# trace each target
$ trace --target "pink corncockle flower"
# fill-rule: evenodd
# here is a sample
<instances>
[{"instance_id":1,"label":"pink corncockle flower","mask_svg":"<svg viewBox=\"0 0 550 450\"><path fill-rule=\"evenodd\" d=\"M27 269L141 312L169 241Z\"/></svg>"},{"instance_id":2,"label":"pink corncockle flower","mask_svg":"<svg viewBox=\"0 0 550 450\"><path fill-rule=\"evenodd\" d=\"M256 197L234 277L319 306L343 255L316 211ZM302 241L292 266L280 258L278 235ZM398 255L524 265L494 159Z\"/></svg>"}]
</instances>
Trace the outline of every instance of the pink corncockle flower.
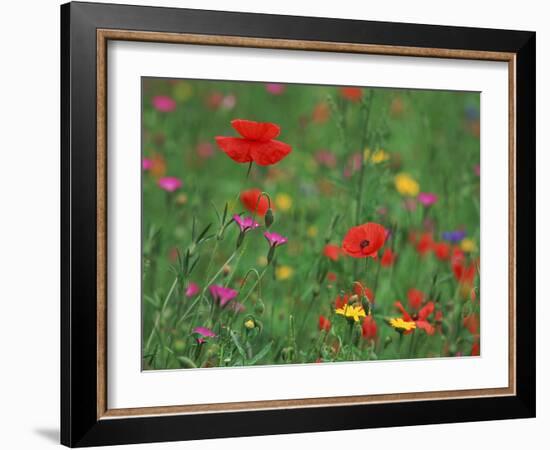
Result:
<instances>
[{"instance_id":1,"label":"pink corncockle flower","mask_svg":"<svg viewBox=\"0 0 550 450\"><path fill-rule=\"evenodd\" d=\"M283 93L287 87L283 84L279 83L266 83L265 87L267 92L273 95L279 95Z\"/></svg>"},{"instance_id":2,"label":"pink corncockle flower","mask_svg":"<svg viewBox=\"0 0 550 450\"><path fill-rule=\"evenodd\" d=\"M213 331L208 328L204 327L197 327L193 329L193 333L199 335L196 339L199 344L206 342L206 338L214 338L218 336L213 332Z\"/></svg>"},{"instance_id":3,"label":"pink corncockle flower","mask_svg":"<svg viewBox=\"0 0 550 450\"><path fill-rule=\"evenodd\" d=\"M315 159L317 163L328 168L332 168L336 167L337 161L336 156L331 151L327 150L320 150L315 153Z\"/></svg>"},{"instance_id":4,"label":"pink corncockle flower","mask_svg":"<svg viewBox=\"0 0 550 450\"><path fill-rule=\"evenodd\" d=\"M416 210L417 204L416 199L412 198L407 198L403 201L403 205L404 209L411 212Z\"/></svg>"},{"instance_id":5,"label":"pink corncockle flower","mask_svg":"<svg viewBox=\"0 0 550 450\"><path fill-rule=\"evenodd\" d=\"M177 190L181 187L183 183L182 182L179 178L175 177L163 177L158 180L158 183L159 187L168 192L173 192Z\"/></svg>"},{"instance_id":6,"label":"pink corncockle flower","mask_svg":"<svg viewBox=\"0 0 550 450\"><path fill-rule=\"evenodd\" d=\"M238 313L241 313L246 311L246 307L242 304L236 301L235 301L231 303L232 304L228 307L232 310Z\"/></svg>"},{"instance_id":7,"label":"pink corncockle flower","mask_svg":"<svg viewBox=\"0 0 550 450\"><path fill-rule=\"evenodd\" d=\"M199 157L203 159L207 159L213 156L214 154L214 147L211 143L207 142L203 142L198 145L196 150Z\"/></svg>"},{"instance_id":8,"label":"pink corncockle flower","mask_svg":"<svg viewBox=\"0 0 550 450\"><path fill-rule=\"evenodd\" d=\"M143 158L142 161L142 169L146 171L151 169L153 166L153 162L151 159L147 158Z\"/></svg>"},{"instance_id":9,"label":"pink corncockle flower","mask_svg":"<svg viewBox=\"0 0 550 450\"><path fill-rule=\"evenodd\" d=\"M157 111L164 112L173 112L176 108L176 101L170 97L161 95L162 96L157 96L153 97L152 102L153 106Z\"/></svg>"},{"instance_id":10,"label":"pink corncockle flower","mask_svg":"<svg viewBox=\"0 0 550 450\"><path fill-rule=\"evenodd\" d=\"M276 233L270 232L265 232L264 235L271 247L276 247L284 244L287 243L288 239Z\"/></svg>"},{"instance_id":11,"label":"pink corncockle flower","mask_svg":"<svg viewBox=\"0 0 550 450\"><path fill-rule=\"evenodd\" d=\"M420 192L417 197L417 199L422 205L426 207L430 206L434 204L438 201L438 197L436 194L427 192Z\"/></svg>"},{"instance_id":12,"label":"pink corncockle flower","mask_svg":"<svg viewBox=\"0 0 550 450\"><path fill-rule=\"evenodd\" d=\"M221 102L220 107L222 109L227 110L231 110L236 106L237 100L235 95L231 94L229 94L224 97Z\"/></svg>"},{"instance_id":13,"label":"pink corncockle flower","mask_svg":"<svg viewBox=\"0 0 550 450\"><path fill-rule=\"evenodd\" d=\"M200 290L199 286L195 283L189 283L189 284L185 292L185 296L188 297L192 297L198 294L199 290Z\"/></svg>"},{"instance_id":14,"label":"pink corncockle flower","mask_svg":"<svg viewBox=\"0 0 550 450\"><path fill-rule=\"evenodd\" d=\"M359 153L355 153L349 157L345 168L343 173L344 177L348 178L350 177L361 168L362 160L363 156L362 154L358 152Z\"/></svg>"},{"instance_id":15,"label":"pink corncockle flower","mask_svg":"<svg viewBox=\"0 0 550 450\"><path fill-rule=\"evenodd\" d=\"M223 308L225 305L236 297L238 293L236 290L226 287L219 285L213 285L209 287L209 289L211 295L214 300L219 302L220 306Z\"/></svg>"},{"instance_id":16,"label":"pink corncockle flower","mask_svg":"<svg viewBox=\"0 0 550 450\"><path fill-rule=\"evenodd\" d=\"M234 220L238 225L242 233L256 228L260 225L251 217L242 217L236 214L233 217Z\"/></svg>"},{"instance_id":17,"label":"pink corncockle flower","mask_svg":"<svg viewBox=\"0 0 550 450\"><path fill-rule=\"evenodd\" d=\"M474 166L474 174L479 177L480 175L480 166L481 165L477 164L475 165Z\"/></svg>"}]
</instances>

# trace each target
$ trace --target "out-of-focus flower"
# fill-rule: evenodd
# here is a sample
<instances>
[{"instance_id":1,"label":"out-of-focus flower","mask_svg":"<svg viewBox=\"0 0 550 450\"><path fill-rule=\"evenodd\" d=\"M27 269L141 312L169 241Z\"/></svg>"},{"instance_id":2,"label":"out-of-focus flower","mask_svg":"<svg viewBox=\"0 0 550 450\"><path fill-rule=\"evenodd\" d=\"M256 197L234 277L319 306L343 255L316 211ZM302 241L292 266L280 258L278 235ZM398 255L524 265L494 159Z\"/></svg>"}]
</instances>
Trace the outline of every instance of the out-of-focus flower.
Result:
<instances>
[{"instance_id":1,"label":"out-of-focus flower","mask_svg":"<svg viewBox=\"0 0 550 450\"><path fill-rule=\"evenodd\" d=\"M443 239L454 244L458 243L463 240L466 236L466 232L463 230L454 230L452 231L446 231L442 233L442 239Z\"/></svg>"},{"instance_id":2,"label":"out-of-focus flower","mask_svg":"<svg viewBox=\"0 0 550 450\"><path fill-rule=\"evenodd\" d=\"M365 163L370 161L373 164L379 164L389 160L390 159L390 155L385 150L381 149L379 149L373 152L368 148L366 148L363 154Z\"/></svg>"},{"instance_id":3,"label":"out-of-focus flower","mask_svg":"<svg viewBox=\"0 0 550 450\"><path fill-rule=\"evenodd\" d=\"M184 81L179 81L173 89L173 93L175 98L182 103L186 101L191 97L193 93L193 89L192 84Z\"/></svg>"},{"instance_id":4,"label":"out-of-focus flower","mask_svg":"<svg viewBox=\"0 0 550 450\"><path fill-rule=\"evenodd\" d=\"M197 149L196 147L197 155L202 159L207 159L213 156L214 154L214 148L212 144L208 142L203 142L198 144Z\"/></svg>"},{"instance_id":5,"label":"out-of-focus flower","mask_svg":"<svg viewBox=\"0 0 550 450\"><path fill-rule=\"evenodd\" d=\"M480 323L478 314L473 313L469 314L463 318L463 325L472 335L476 335L479 334L479 327Z\"/></svg>"},{"instance_id":6,"label":"out-of-focus flower","mask_svg":"<svg viewBox=\"0 0 550 450\"><path fill-rule=\"evenodd\" d=\"M312 237L313 238L317 236L318 232L318 227L314 225L310 225L307 229L307 233L308 237Z\"/></svg>"},{"instance_id":7,"label":"out-of-focus flower","mask_svg":"<svg viewBox=\"0 0 550 450\"><path fill-rule=\"evenodd\" d=\"M207 340L204 338L214 338L218 336L210 329L205 327L197 327L193 329L193 333L199 335L196 339L199 344L203 344Z\"/></svg>"},{"instance_id":8,"label":"out-of-focus flower","mask_svg":"<svg viewBox=\"0 0 550 450\"><path fill-rule=\"evenodd\" d=\"M343 172L344 177L349 178L361 168L362 161L362 157L361 153L358 152L353 154L349 157Z\"/></svg>"},{"instance_id":9,"label":"out-of-focus flower","mask_svg":"<svg viewBox=\"0 0 550 450\"><path fill-rule=\"evenodd\" d=\"M327 318L320 314L318 324L319 330L323 331L323 330L327 332L330 331L331 325L331 321Z\"/></svg>"},{"instance_id":10,"label":"out-of-focus flower","mask_svg":"<svg viewBox=\"0 0 550 450\"><path fill-rule=\"evenodd\" d=\"M220 104L220 108L226 110L231 110L236 106L237 100L236 96L233 94L229 94L225 96L224 96Z\"/></svg>"},{"instance_id":11,"label":"out-of-focus flower","mask_svg":"<svg viewBox=\"0 0 550 450\"><path fill-rule=\"evenodd\" d=\"M160 112L171 112L175 110L177 105L175 100L168 96L160 95L161 96L156 96L152 98L152 104L155 109Z\"/></svg>"},{"instance_id":12,"label":"out-of-focus flower","mask_svg":"<svg viewBox=\"0 0 550 450\"><path fill-rule=\"evenodd\" d=\"M342 252L342 250L338 245L330 244L326 244L323 250L323 255L334 261L338 260Z\"/></svg>"},{"instance_id":13,"label":"out-of-focus flower","mask_svg":"<svg viewBox=\"0 0 550 450\"><path fill-rule=\"evenodd\" d=\"M175 177L163 177L158 180L158 183L159 187L168 192L174 192L180 188L181 188L182 184L182 182L179 178Z\"/></svg>"},{"instance_id":14,"label":"out-of-focus flower","mask_svg":"<svg viewBox=\"0 0 550 450\"><path fill-rule=\"evenodd\" d=\"M420 237L420 238L416 244L416 249L418 253L422 256L426 255L428 252L432 250L433 246L433 241L432 234L430 233L422 233Z\"/></svg>"},{"instance_id":15,"label":"out-of-focus flower","mask_svg":"<svg viewBox=\"0 0 550 450\"><path fill-rule=\"evenodd\" d=\"M155 153L151 159L151 166L148 172L155 178L159 178L163 177L166 173L166 163L164 158L161 154Z\"/></svg>"},{"instance_id":16,"label":"out-of-focus flower","mask_svg":"<svg viewBox=\"0 0 550 450\"><path fill-rule=\"evenodd\" d=\"M355 258L377 257L378 250L384 245L385 239L385 228L379 224L371 222L350 228L343 240L342 247L345 253Z\"/></svg>"},{"instance_id":17,"label":"out-of-focus flower","mask_svg":"<svg viewBox=\"0 0 550 450\"><path fill-rule=\"evenodd\" d=\"M393 252L391 248L386 248L381 258L380 263L382 267L390 267L394 264L396 259L396 255L395 252Z\"/></svg>"},{"instance_id":18,"label":"out-of-focus flower","mask_svg":"<svg viewBox=\"0 0 550 450\"><path fill-rule=\"evenodd\" d=\"M395 97L392 101L390 105L390 113L392 117L397 118L403 115L405 109L404 106L403 100L399 97Z\"/></svg>"},{"instance_id":19,"label":"out-of-focus flower","mask_svg":"<svg viewBox=\"0 0 550 450\"><path fill-rule=\"evenodd\" d=\"M361 100L363 93L362 89L357 87L342 87L341 89L340 87L340 92L341 96L347 100L354 102L357 102Z\"/></svg>"},{"instance_id":20,"label":"out-of-focus flower","mask_svg":"<svg viewBox=\"0 0 550 450\"><path fill-rule=\"evenodd\" d=\"M276 195L275 199L275 203L278 209L282 211L288 211L292 206L292 199L288 194L284 193L280 193Z\"/></svg>"},{"instance_id":21,"label":"out-of-focus flower","mask_svg":"<svg viewBox=\"0 0 550 450\"><path fill-rule=\"evenodd\" d=\"M476 251L477 247L475 241L471 239L467 238L465 238L460 242L460 246L461 250L467 253L471 253Z\"/></svg>"},{"instance_id":22,"label":"out-of-focus flower","mask_svg":"<svg viewBox=\"0 0 550 450\"><path fill-rule=\"evenodd\" d=\"M438 201L438 197L436 194L427 192L420 192L417 197L417 199L423 206L428 207L434 204Z\"/></svg>"},{"instance_id":23,"label":"out-of-focus flower","mask_svg":"<svg viewBox=\"0 0 550 450\"><path fill-rule=\"evenodd\" d=\"M214 301L217 301L222 308L228 303L236 297L238 293L236 290L220 285L211 285L209 288L210 293Z\"/></svg>"},{"instance_id":24,"label":"out-of-focus flower","mask_svg":"<svg viewBox=\"0 0 550 450\"><path fill-rule=\"evenodd\" d=\"M359 322L360 317L367 317L364 308L360 305L354 305L346 304L341 308L335 309L335 313L344 316L347 320L352 320L355 322Z\"/></svg>"},{"instance_id":25,"label":"out-of-focus flower","mask_svg":"<svg viewBox=\"0 0 550 450\"><path fill-rule=\"evenodd\" d=\"M479 177L480 175L480 166L481 165L477 164L473 166L475 167L474 168L473 170L475 175Z\"/></svg>"},{"instance_id":26,"label":"out-of-focus flower","mask_svg":"<svg viewBox=\"0 0 550 450\"><path fill-rule=\"evenodd\" d=\"M283 84L279 83L266 83L265 86L267 92L273 95L279 95L283 94L286 88L287 87Z\"/></svg>"},{"instance_id":27,"label":"out-of-focus flower","mask_svg":"<svg viewBox=\"0 0 550 450\"><path fill-rule=\"evenodd\" d=\"M143 158L142 161L142 169L146 171L150 170L153 166L153 163L151 159L147 158Z\"/></svg>"},{"instance_id":28,"label":"out-of-focus flower","mask_svg":"<svg viewBox=\"0 0 550 450\"><path fill-rule=\"evenodd\" d=\"M262 191L256 188L254 188L242 192L240 195L240 200L243 205L246 209L252 213L255 213L264 217L269 207L269 202L266 197L261 195Z\"/></svg>"},{"instance_id":29,"label":"out-of-focus flower","mask_svg":"<svg viewBox=\"0 0 550 450\"><path fill-rule=\"evenodd\" d=\"M325 123L329 120L330 116L330 109L326 102L318 102L314 108L312 114L312 120L314 123L321 124Z\"/></svg>"},{"instance_id":30,"label":"out-of-focus flower","mask_svg":"<svg viewBox=\"0 0 550 450\"><path fill-rule=\"evenodd\" d=\"M396 175L394 179L395 186L397 190L402 196L417 197L420 188L418 182L407 173L401 173Z\"/></svg>"},{"instance_id":31,"label":"out-of-focus flower","mask_svg":"<svg viewBox=\"0 0 550 450\"><path fill-rule=\"evenodd\" d=\"M230 158L239 163L245 163L254 161L258 165L264 166L275 164L283 159L292 151L292 147L287 144L273 139L280 134L280 127L273 123L265 122L258 122L241 119L236 119L231 122L232 127L243 137L231 137L217 136L216 141L218 145Z\"/></svg>"},{"instance_id":32,"label":"out-of-focus flower","mask_svg":"<svg viewBox=\"0 0 550 450\"><path fill-rule=\"evenodd\" d=\"M424 294L423 292L419 290L414 288L410 288L407 292L407 296L409 304L409 307L414 310L418 310L421 306L424 300Z\"/></svg>"},{"instance_id":33,"label":"out-of-focus flower","mask_svg":"<svg viewBox=\"0 0 550 450\"><path fill-rule=\"evenodd\" d=\"M199 293L199 286L195 283L189 283L186 289L185 294L186 297L192 297Z\"/></svg>"},{"instance_id":34,"label":"out-of-focus flower","mask_svg":"<svg viewBox=\"0 0 550 450\"><path fill-rule=\"evenodd\" d=\"M327 280L332 283L337 281L337 275L333 272L328 272L327 275Z\"/></svg>"},{"instance_id":35,"label":"out-of-focus flower","mask_svg":"<svg viewBox=\"0 0 550 450\"><path fill-rule=\"evenodd\" d=\"M400 301L395 301L394 306L401 312L403 320L409 322L414 322L417 328L423 329L429 336L435 333L435 329L428 321L428 317L434 312L435 306L434 302L429 302L423 307L417 313L412 316L407 312L403 306ZM406 331L405 334L409 334Z\"/></svg>"},{"instance_id":36,"label":"out-of-focus flower","mask_svg":"<svg viewBox=\"0 0 550 450\"><path fill-rule=\"evenodd\" d=\"M324 166L328 168L332 168L336 167L337 161L336 157L334 153L328 150L320 150L315 153L315 160L319 165Z\"/></svg>"},{"instance_id":37,"label":"out-of-focus flower","mask_svg":"<svg viewBox=\"0 0 550 450\"><path fill-rule=\"evenodd\" d=\"M432 248L436 258L442 261L448 260L450 256L450 253L451 249L450 245L445 242L437 242L439 243L434 243Z\"/></svg>"},{"instance_id":38,"label":"out-of-focus flower","mask_svg":"<svg viewBox=\"0 0 550 450\"><path fill-rule=\"evenodd\" d=\"M233 218L235 222L239 227L241 232L243 233L256 228L260 226L259 225L252 217L241 217L240 215L234 214Z\"/></svg>"},{"instance_id":39,"label":"out-of-focus flower","mask_svg":"<svg viewBox=\"0 0 550 450\"><path fill-rule=\"evenodd\" d=\"M410 211L411 212L415 211L417 206L417 202L415 198L409 197L410 198L405 198L403 201L403 207L406 211Z\"/></svg>"},{"instance_id":40,"label":"out-of-focus flower","mask_svg":"<svg viewBox=\"0 0 550 450\"><path fill-rule=\"evenodd\" d=\"M212 92L207 96L206 101L206 106L210 109L214 110L218 109L223 101L224 97L223 93L217 92Z\"/></svg>"},{"instance_id":41,"label":"out-of-focus flower","mask_svg":"<svg viewBox=\"0 0 550 450\"><path fill-rule=\"evenodd\" d=\"M362 325L362 336L364 339L371 340L375 339L377 334L377 326L376 322L372 316L373 315L369 315L364 318Z\"/></svg>"},{"instance_id":42,"label":"out-of-focus flower","mask_svg":"<svg viewBox=\"0 0 550 450\"><path fill-rule=\"evenodd\" d=\"M294 272L293 268L287 265L278 265L275 271L276 279L283 281L289 279L293 276Z\"/></svg>"}]
</instances>

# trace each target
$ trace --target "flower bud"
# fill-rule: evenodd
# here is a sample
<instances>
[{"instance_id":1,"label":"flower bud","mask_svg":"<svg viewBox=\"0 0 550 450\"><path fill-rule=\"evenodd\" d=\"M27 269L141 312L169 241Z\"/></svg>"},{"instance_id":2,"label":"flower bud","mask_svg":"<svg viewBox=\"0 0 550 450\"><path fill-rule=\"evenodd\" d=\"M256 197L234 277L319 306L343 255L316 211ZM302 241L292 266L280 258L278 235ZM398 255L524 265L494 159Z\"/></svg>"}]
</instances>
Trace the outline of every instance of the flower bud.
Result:
<instances>
[{"instance_id":1,"label":"flower bud","mask_svg":"<svg viewBox=\"0 0 550 450\"><path fill-rule=\"evenodd\" d=\"M263 315L263 314L265 310L265 306L263 302L259 297L258 299L254 309L255 313L260 316Z\"/></svg>"},{"instance_id":2,"label":"flower bud","mask_svg":"<svg viewBox=\"0 0 550 450\"><path fill-rule=\"evenodd\" d=\"M249 331L250 330L255 328L255 324L254 320L250 319L249 319L244 322L245 329L246 327Z\"/></svg>"},{"instance_id":3,"label":"flower bud","mask_svg":"<svg viewBox=\"0 0 550 450\"><path fill-rule=\"evenodd\" d=\"M266 228L268 228L272 225L274 221L274 217L273 210L270 208L268 208L264 217L265 223Z\"/></svg>"}]
</instances>

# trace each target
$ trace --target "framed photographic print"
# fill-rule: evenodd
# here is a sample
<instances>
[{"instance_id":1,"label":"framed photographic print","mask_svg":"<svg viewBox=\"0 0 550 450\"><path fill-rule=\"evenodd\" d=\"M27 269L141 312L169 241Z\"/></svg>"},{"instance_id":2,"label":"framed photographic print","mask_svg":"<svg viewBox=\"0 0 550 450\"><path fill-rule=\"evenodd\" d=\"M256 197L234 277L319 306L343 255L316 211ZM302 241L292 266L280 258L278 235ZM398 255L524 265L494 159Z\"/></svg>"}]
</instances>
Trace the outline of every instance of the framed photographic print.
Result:
<instances>
[{"instance_id":1,"label":"framed photographic print","mask_svg":"<svg viewBox=\"0 0 550 450\"><path fill-rule=\"evenodd\" d=\"M84 446L530 417L535 415L535 182L535 33L528 32L70 2L61 8L62 36L62 281L62 444Z\"/></svg>"}]
</instances>

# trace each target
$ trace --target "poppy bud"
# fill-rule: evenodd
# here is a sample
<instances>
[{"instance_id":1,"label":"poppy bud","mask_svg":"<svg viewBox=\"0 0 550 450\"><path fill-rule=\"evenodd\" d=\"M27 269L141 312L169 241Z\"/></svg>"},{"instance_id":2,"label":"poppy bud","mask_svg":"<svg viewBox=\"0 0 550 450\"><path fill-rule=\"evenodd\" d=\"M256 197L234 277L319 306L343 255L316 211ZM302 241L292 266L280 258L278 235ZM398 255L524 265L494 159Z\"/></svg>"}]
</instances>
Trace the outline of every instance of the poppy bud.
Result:
<instances>
[{"instance_id":1,"label":"poppy bud","mask_svg":"<svg viewBox=\"0 0 550 450\"><path fill-rule=\"evenodd\" d=\"M255 308L254 310L256 314L260 316L263 315L263 314L265 310L265 306L262 300L259 298L256 303Z\"/></svg>"},{"instance_id":2,"label":"poppy bud","mask_svg":"<svg viewBox=\"0 0 550 450\"><path fill-rule=\"evenodd\" d=\"M268 228L272 225L274 221L274 217L273 210L270 208L268 208L264 217L265 223L266 228Z\"/></svg>"},{"instance_id":3,"label":"poppy bud","mask_svg":"<svg viewBox=\"0 0 550 450\"><path fill-rule=\"evenodd\" d=\"M294 357L294 348L292 347L286 347L282 349L281 354L282 359L286 362L292 361Z\"/></svg>"},{"instance_id":4,"label":"poppy bud","mask_svg":"<svg viewBox=\"0 0 550 450\"><path fill-rule=\"evenodd\" d=\"M384 344L384 349L388 347L391 344L392 340L391 336L387 336L385 339Z\"/></svg>"},{"instance_id":5,"label":"poppy bud","mask_svg":"<svg viewBox=\"0 0 550 450\"><path fill-rule=\"evenodd\" d=\"M314 297L318 297L320 293L320 288L319 284L315 284L315 286L313 288L312 293Z\"/></svg>"}]
</instances>

